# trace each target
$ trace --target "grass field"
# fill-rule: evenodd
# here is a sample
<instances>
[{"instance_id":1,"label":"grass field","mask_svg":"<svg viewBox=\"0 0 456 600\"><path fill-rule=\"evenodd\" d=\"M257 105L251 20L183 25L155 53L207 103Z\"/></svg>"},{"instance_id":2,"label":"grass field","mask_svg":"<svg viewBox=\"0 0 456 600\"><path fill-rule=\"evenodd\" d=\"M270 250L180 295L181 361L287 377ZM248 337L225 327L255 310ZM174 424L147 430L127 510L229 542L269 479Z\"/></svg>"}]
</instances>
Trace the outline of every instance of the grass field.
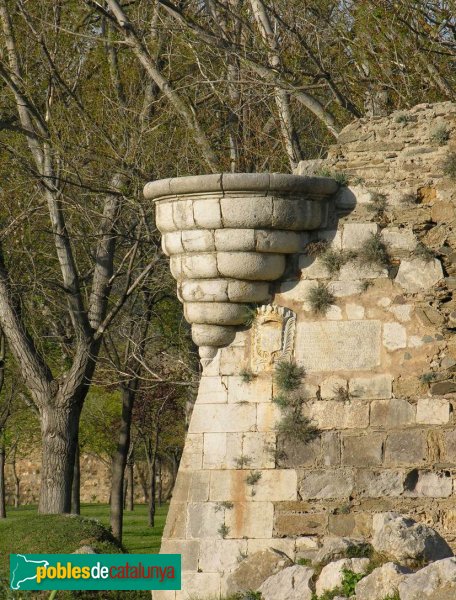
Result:
<instances>
[{"instance_id":1,"label":"grass field","mask_svg":"<svg viewBox=\"0 0 456 600\"><path fill-rule=\"evenodd\" d=\"M150 528L147 523L147 506L139 504L135 506L135 511L125 511L124 516L124 525L123 544L130 553L158 553L162 534L168 509L168 505L163 505L157 509L154 528ZM81 515L90 518L97 519L105 526L109 528L109 505L101 504L83 504L81 507ZM36 506L23 506L16 509L10 507L7 512L7 518L12 520L21 519L26 519L28 515L36 514Z\"/></svg>"}]
</instances>

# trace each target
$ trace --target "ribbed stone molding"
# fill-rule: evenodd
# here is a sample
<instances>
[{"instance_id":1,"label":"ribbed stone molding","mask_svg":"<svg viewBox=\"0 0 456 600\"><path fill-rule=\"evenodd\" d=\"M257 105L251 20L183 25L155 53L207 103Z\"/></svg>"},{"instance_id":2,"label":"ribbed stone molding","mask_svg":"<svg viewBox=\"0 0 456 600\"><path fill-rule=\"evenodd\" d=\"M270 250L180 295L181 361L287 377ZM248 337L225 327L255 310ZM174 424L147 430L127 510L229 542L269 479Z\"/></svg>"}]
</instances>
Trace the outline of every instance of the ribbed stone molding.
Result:
<instances>
[{"instance_id":1,"label":"ribbed stone molding","mask_svg":"<svg viewBox=\"0 0 456 600\"><path fill-rule=\"evenodd\" d=\"M302 246L302 233L324 227L328 212L328 199L338 190L338 185L333 179L282 174L268 174L224 173L218 174L164 179L148 183L144 189L145 198L156 202L156 223L161 233L163 250L170 257L171 271L177 281L178 295L184 306L185 317L192 326L192 338L199 347L201 358L211 358L218 347L226 346L234 339L236 328L248 322L252 304L267 302L270 298L270 283L282 277L286 263L286 255L299 251Z\"/></svg>"}]
</instances>

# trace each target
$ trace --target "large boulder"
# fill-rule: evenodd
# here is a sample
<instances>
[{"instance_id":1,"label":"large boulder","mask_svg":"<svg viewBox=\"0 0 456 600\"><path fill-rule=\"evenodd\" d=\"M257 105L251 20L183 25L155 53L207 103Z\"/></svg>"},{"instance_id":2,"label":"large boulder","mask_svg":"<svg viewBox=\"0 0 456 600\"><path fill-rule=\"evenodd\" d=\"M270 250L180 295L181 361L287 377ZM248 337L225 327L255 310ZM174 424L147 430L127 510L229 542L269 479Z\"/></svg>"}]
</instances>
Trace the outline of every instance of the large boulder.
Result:
<instances>
[{"instance_id":1,"label":"large boulder","mask_svg":"<svg viewBox=\"0 0 456 600\"><path fill-rule=\"evenodd\" d=\"M243 560L237 569L231 573L227 579L227 589L228 595L233 594L237 592L257 589L266 579L284 569L293 565L293 561L284 553L274 549L271 548L255 553Z\"/></svg>"},{"instance_id":2,"label":"large boulder","mask_svg":"<svg viewBox=\"0 0 456 600\"><path fill-rule=\"evenodd\" d=\"M432 563L424 568L411 575L408 575L403 582L399 584L399 592L401 600L455 600L456 596L456 558L452 557Z\"/></svg>"},{"instance_id":3,"label":"large boulder","mask_svg":"<svg viewBox=\"0 0 456 600\"><path fill-rule=\"evenodd\" d=\"M354 558L352 559L343 559L330 563L323 568L316 584L316 590L317 596L321 596L324 592L333 590L341 586L344 578L343 571L348 570L357 573L364 573L370 561L366 558Z\"/></svg>"},{"instance_id":4,"label":"large boulder","mask_svg":"<svg viewBox=\"0 0 456 600\"><path fill-rule=\"evenodd\" d=\"M378 552L384 554L396 561L406 564L417 560L422 561L434 561L453 556L453 552L447 543L436 531L424 524L416 522L412 519L404 517L397 513L389 512L375 515L373 519L373 531L372 546Z\"/></svg>"},{"instance_id":5,"label":"large boulder","mask_svg":"<svg viewBox=\"0 0 456 600\"><path fill-rule=\"evenodd\" d=\"M368 575L359 581L355 588L356 596L356 600L384 600L385 597L392 596L397 592L399 584L404 581L408 574L412 572L411 570L391 562L389 562L375 569Z\"/></svg>"},{"instance_id":6,"label":"large boulder","mask_svg":"<svg viewBox=\"0 0 456 600\"><path fill-rule=\"evenodd\" d=\"M366 543L362 540L358 540L349 538L330 536L323 538L323 545L314 555L312 559L312 564L325 564L343 558L347 558L347 554L351 551L356 552L356 548L360 549L366 546Z\"/></svg>"},{"instance_id":7,"label":"large boulder","mask_svg":"<svg viewBox=\"0 0 456 600\"><path fill-rule=\"evenodd\" d=\"M257 591L261 592L263 600L312 600L313 592L311 586L312 578L314 574L314 570L308 567L293 565L266 579Z\"/></svg>"}]
</instances>

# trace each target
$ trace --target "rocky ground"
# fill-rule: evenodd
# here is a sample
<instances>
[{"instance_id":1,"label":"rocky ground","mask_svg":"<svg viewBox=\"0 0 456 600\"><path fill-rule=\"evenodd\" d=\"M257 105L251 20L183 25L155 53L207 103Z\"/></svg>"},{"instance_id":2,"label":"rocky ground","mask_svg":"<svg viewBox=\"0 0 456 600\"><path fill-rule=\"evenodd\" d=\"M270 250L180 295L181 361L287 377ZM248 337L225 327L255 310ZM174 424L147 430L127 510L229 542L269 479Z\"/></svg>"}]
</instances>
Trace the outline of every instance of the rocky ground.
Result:
<instances>
[{"instance_id":1,"label":"rocky ground","mask_svg":"<svg viewBox=\"0 0 456 600\"><path fill-rule=\"evenodd\" d=\"M374 519L373 536L371 540L331 537L322 538L319 549L302 553L295 564L286 554L272 548L250 556L243 561L228 581L229 593L240 600L342 600L346 598L353 600L454 600L456 596L456 559L446 541L432 528L396 513L389 512L377 514Z\"/></svg>"}]
</instances>

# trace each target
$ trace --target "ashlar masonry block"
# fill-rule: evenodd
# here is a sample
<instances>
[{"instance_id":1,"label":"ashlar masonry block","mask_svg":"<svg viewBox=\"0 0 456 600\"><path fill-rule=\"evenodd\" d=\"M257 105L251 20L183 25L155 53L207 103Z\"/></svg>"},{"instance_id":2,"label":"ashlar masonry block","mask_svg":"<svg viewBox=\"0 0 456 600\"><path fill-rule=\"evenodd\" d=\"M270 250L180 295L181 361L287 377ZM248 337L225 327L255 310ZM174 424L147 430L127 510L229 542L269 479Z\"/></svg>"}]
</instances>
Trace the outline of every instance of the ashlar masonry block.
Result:
<instances>
[{"instance_id":1,"label":"ashlar masonry block","mask_svg":"<svg viewBox=\"0 0 456 600\"><path fill-rule=\"evenodd\" d=\"M252 431L256 424L256 405L252 404L195 404L189 428L189 433L222 432Z\"/></svg>"},{"instance_id":2,"label":"ashlar masonry block","mask_svg":"<svg viewBox=\"0 0 456 600\"><path fill-rule=\"evenodd\" d=\"M236 502L231 510L226 511L225 518L225 523L229 529L228 539L239 538L271 538L273 526L274 510L272 502Z\"/></svg>"}]
</instances>

